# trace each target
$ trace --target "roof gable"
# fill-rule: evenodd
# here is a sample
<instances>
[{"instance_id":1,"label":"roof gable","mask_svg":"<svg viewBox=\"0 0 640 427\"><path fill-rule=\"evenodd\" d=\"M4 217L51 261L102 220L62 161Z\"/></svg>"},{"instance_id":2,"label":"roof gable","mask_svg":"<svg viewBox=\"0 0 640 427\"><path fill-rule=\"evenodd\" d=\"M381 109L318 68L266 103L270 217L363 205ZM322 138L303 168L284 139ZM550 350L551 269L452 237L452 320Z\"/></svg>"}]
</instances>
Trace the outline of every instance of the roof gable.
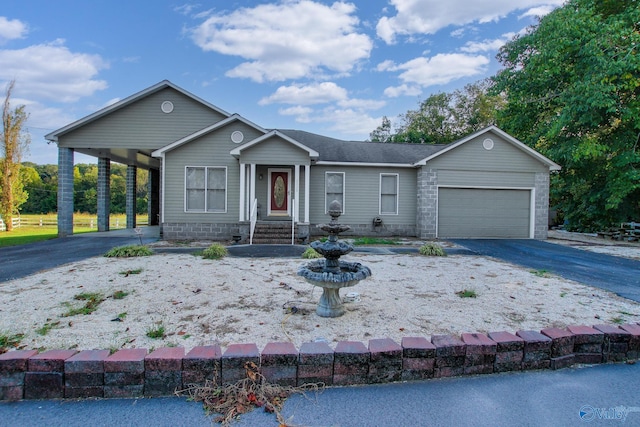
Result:
<instances>
[{"instance_id":1,"label":"roof gable","mask_svg":"<svg viewBox=\"0 0 640 427\"><path fill-rule=\"evenodd\" d=\"M225 117L230 117L229 113L202 99L196 96L167 80L163 80L155 85L141 91L80 119L70 124L45 135L45 138L50 141L57 141L58 137L66 133L70 132L95 121L114 112L122 109L138 101L162 90L167 88L171 88L193 100L211 109Z\"/></svg>"},{"instance_id":2,"label":"roof gable","mask_svg":"<svg viewBox=\"0 0 640 427\"><path fill-rule=\"evenodd\" d=\"M230 151L231 155L237 158L241 155L243 151L261 143L275 136L279 137L286 142L308 153L311 159L316 159L319 157L319 153L315 150L301 143L297 140L277 130L272 130L262 136L254 139Z\"/></svg>"},{"instance_id":3,"label":"roof gable","mask_svg":"<svg viewBox=\"0 0 640 427\"><path fill-rule=\"evenodd\" d=\"M268 132L259 126L237 114L233 114L227 118L216 123L186 136L151 153L153 157L160 157L165 153L181 146L232 123L237 121L241 121L249 126L254 128L260 132L264 133Z\"/></svg>"},{"instance_id":4,"label":"roof gable","mask_svg":"<svg viewBox=\"0 0 640 427\"><path fill-rule=\"evenodd\" d=\"M415 163L416 166L422 166L427 164L430 160L449 152L466 143L475 139L484 134L494 133L526 154L532 157L549 168L552 171L556 171L562 169L559 165L531 148L495 126L490 126L457 141L447 145L442 149L426 157Z\"/></svg>"}]
</instances>

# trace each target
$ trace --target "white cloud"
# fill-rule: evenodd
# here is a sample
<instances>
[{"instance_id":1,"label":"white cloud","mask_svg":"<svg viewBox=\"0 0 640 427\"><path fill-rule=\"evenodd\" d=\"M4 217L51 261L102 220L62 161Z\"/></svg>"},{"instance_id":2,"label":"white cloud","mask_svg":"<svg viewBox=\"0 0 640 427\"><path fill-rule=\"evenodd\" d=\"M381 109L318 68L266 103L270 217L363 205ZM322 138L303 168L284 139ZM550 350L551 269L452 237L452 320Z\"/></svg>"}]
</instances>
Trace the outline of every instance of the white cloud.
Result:
<instances>
[{"instance_id":1,"label":"white cloud","mask_svg":"<svg viewBox=\"0 0 640 427\"><path fill-rule=\"evenodd\" d=\"M5 43L9 40L24 38L28 31L28 25L17 19L10 20L4 16L0 16L0 45Z\"/></svg>"},{"instance_id":2,"label":"white cloud","mask_svg":"<svg viewBox=\"0 0 640 427\"><path fill-rule=\"evenodd\" d=\"M415 94L417 87L424 88L436 85L443 85L455 80L480 74L486 71L486 67L489 63L489 59L480 55L475 56L457 53L450 54L438 54L430 58L419 57L398 65L385 61L384 66L378 68L384 71L401 71L399 78L404 82L400 86L388 88L384 91L387 96L394 96Z\"/></svg>"},{"instance_id":3,"label":"white cloud","mask_svg":"<svg viewBox=\"0 0 640 427\"><path fill-rule=\"evenodd\" d=\"M378 126L381 121L380 117L375 118L360 110L356 109L342 109L330 107L325 109L318 114L313 116L313 122L322 123L332 123L329 128L332 131L339 132L346 135L358 135L357 139L363 139L362 135L368 136L370 132Z\"/></svg>"},{"instance_id":4,"label":"white cloud","mask_svg":"<svg viewBox=\"0 0 640 427\"><path fill-rule=\"evenodd\" d=\"M523 14L519 16L519 20L520 19L527 17L540 17L544 16L548 14L555 9L555 6L549 5L542 5L544 6L535 7L528 10Z\"/></svg>"},{"instance_id":5,"label":"white cloud","mask_svg":"<svg viewBox=\"0 0 640 427\"><path fill-rule=\"evenodd\" d=\"M422 93L422 89L416 85L411 85L403 84L398 86L392 87L387 87L384 91L384 95L388 97L393 98L403 96L417 96Z\"/></svg>"},{"instance_id":6,"label":"white cloud","mask_svg":"<svg viewBox=\"0 0 640 427\"><path fill-rule=\"evenodd\" d=\"M64 40L57 40L48 44L33 45L23 49L11 50L0 50L0 61L3 65L0 69L0 81L16 80L16 92L22 96L39 99L49 99L61 102L74 102L83 97L91 95L96 91L106 89L107 85L106 81L95 79L100 70L108 68L108 64L100 56L81 53L74 53L64 46Z\"/></svg>"},{"instance_id":7,"label":"white cloud","mask_svg":"<svg viewBox=\"0 0 640 427\"><path fill-rule=\"evenodd\" d=\"M354 15L356 8L352 3L336 2L329 6L309 0L293 1L284 0L275 4L263 4L250 8L242 8L229 12L211 14L202 24L191 30L191 37L196 44L205 51L211 51L226 55L238 56L248 60L229 71L226 76L252 79L257 82L295 79L326 71L343 74L350 72L361 61L369 57L373 45L371 39L365 34L357 32L358 18Z\"/></svg>"},{"instance_id":8,"label":"white cloud","mask_svg":"<svg viewBox=\"0 0 640 427\"><path fill-rule=\"evenodd\" d=\"M259 101L259 105L266 105L276 103L306 105L333 102L339 100L343 100L347 98L347 90L332 82L324 82L322 83L307 85L298 85L282 86L277 89L275 93L267 97L263 98Z\"/></svg>"},{"instance_id":9,"label":"white cloud","mask_svg":"<svg viewBox=\"0 0 640 427\"><path fill-rule=\"evenodd\" d=\"M376 27L378 36L388 44L394 44L398 35L410 36L414 34L433 34L442 29L452 25L460 26L472 23L486 23L499 20L514 11L544 6L551 9L564 3L564 0L521 0L517 1L509 0L493 0L489 2L474 0L390 0L396 11L396 16L385 16L380 19Z\"/></svg>"},{"instance_id":10,"label":"white cloud","mask_svg":"<svg viewBox=\"0 0 640 427\"><path fill-rule=\"evenodd\" d=\"M491 40L485 40L481 42L467 42L460 50L467 53L473 53L484 52L497 51L504 45L511 40L512 40L516 33L509 32L504 34L499 38Z\"/></svg>"},{"instance_id":11,"label":"white cloud","mask_svg":"<svg viewBox=\"0 0 640 427\"><path fill-rule=\"evenodd\" d=\"M354 108L360 110L375 110L383 107L387 104L385 101L377 100L351 98L353 99L348 99L339 101L338 105L343 108Z\"/></svg>"},{"instance_id":12,"label":"white cloud","mask_svg":"<svg viewBox=\"0 0 640 427\"><path fill-rule=\"evenodd\" d=\"M303 123L310 123L311 121L310 116L314 111L311 107L295 106L294 107L284 108L278 110L279 114L286 116L295 116L296 122Z\"/></svg>"}]
</instances>

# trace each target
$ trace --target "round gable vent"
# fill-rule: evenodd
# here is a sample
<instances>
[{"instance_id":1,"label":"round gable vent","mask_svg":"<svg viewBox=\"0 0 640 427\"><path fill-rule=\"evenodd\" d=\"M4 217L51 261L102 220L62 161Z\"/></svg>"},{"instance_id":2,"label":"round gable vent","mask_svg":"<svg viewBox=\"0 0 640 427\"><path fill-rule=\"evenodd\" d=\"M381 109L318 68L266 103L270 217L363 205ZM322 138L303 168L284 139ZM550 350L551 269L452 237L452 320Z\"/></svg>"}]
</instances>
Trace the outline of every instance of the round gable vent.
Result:
<instances>
[{"instance_id":1,"label":"round gable vent","mask_svg":"<svg viewBox=\"0 0 640 427\"><path fill-rule=\"evenodd\" d=\"M494 142L492 139L488 138L483 141L483 148L487 150L490 150L494 148Z\"/></svg>"},{"instance_id":2,"label":"round gable vent","mask_svg":"<svg viewBox=\"0 0 640 427\"><path fill-rule=\"evenodd\" d=\"M174 110L174 106L172 102L168 101L164 101L163 103L162 101L161 108L162 112L166 113L166 114L170 113Z\"/></svg>"},{"instance_id":3,"label":"round gable vent","mask_svg":"<svg viewBox=\"0 0 640 427\"><path fill-rule=\"evenodd\" d=\"M238 131L234 131L231 135L231 141L237 144L241 143L244 139L244 136L242 132Z\"/></svg>"}]
</instances>

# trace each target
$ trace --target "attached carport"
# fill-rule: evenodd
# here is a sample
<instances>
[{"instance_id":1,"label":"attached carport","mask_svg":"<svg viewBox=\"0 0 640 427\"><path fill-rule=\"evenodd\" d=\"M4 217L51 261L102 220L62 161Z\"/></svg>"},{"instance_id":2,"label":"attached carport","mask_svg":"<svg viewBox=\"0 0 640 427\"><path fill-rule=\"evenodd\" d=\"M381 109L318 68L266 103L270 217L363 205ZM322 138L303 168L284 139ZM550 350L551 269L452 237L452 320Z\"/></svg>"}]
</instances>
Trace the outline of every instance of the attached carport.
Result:
<instances>
[{"instance_id":1,"label":"attached carport","mask_svg":"<svg viewBox=\"0 0 640 427\"><path fill-rule=\"evenodd\" d=\"M440 187L438 191L438 238L533 238L532 213L532 189L500 189L452 188Z\"/></svg>"}]
</instances>

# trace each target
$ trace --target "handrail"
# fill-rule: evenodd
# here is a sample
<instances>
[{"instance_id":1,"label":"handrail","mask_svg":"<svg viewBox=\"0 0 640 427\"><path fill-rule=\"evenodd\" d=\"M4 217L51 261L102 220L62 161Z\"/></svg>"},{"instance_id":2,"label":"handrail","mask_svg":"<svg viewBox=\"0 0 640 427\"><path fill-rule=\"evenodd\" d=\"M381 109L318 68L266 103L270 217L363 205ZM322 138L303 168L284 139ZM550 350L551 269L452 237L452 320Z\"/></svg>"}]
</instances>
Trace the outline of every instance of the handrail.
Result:
<instances>
[{"instance_id":1,"label":"handrail","mask_svg":"<svg viewBox=\"0 0 640 427\"><path fill-rule=\"evenodd\" d=\"M253 201L250 214L250 245L252 245L252 242L255 228L257 220L257 198L253 200Z\"/></svg>"},{"instance_id":2,"label":"handrail","mask_svg":"<svg viewBox=\"0 0 640 427\"><path fill-rule=\"evenodd\" d=\"M294 245L295 243L295 224L296 220L295 199L292 199L292 243L290 244Z\"/></svg>"}]
</instances>

